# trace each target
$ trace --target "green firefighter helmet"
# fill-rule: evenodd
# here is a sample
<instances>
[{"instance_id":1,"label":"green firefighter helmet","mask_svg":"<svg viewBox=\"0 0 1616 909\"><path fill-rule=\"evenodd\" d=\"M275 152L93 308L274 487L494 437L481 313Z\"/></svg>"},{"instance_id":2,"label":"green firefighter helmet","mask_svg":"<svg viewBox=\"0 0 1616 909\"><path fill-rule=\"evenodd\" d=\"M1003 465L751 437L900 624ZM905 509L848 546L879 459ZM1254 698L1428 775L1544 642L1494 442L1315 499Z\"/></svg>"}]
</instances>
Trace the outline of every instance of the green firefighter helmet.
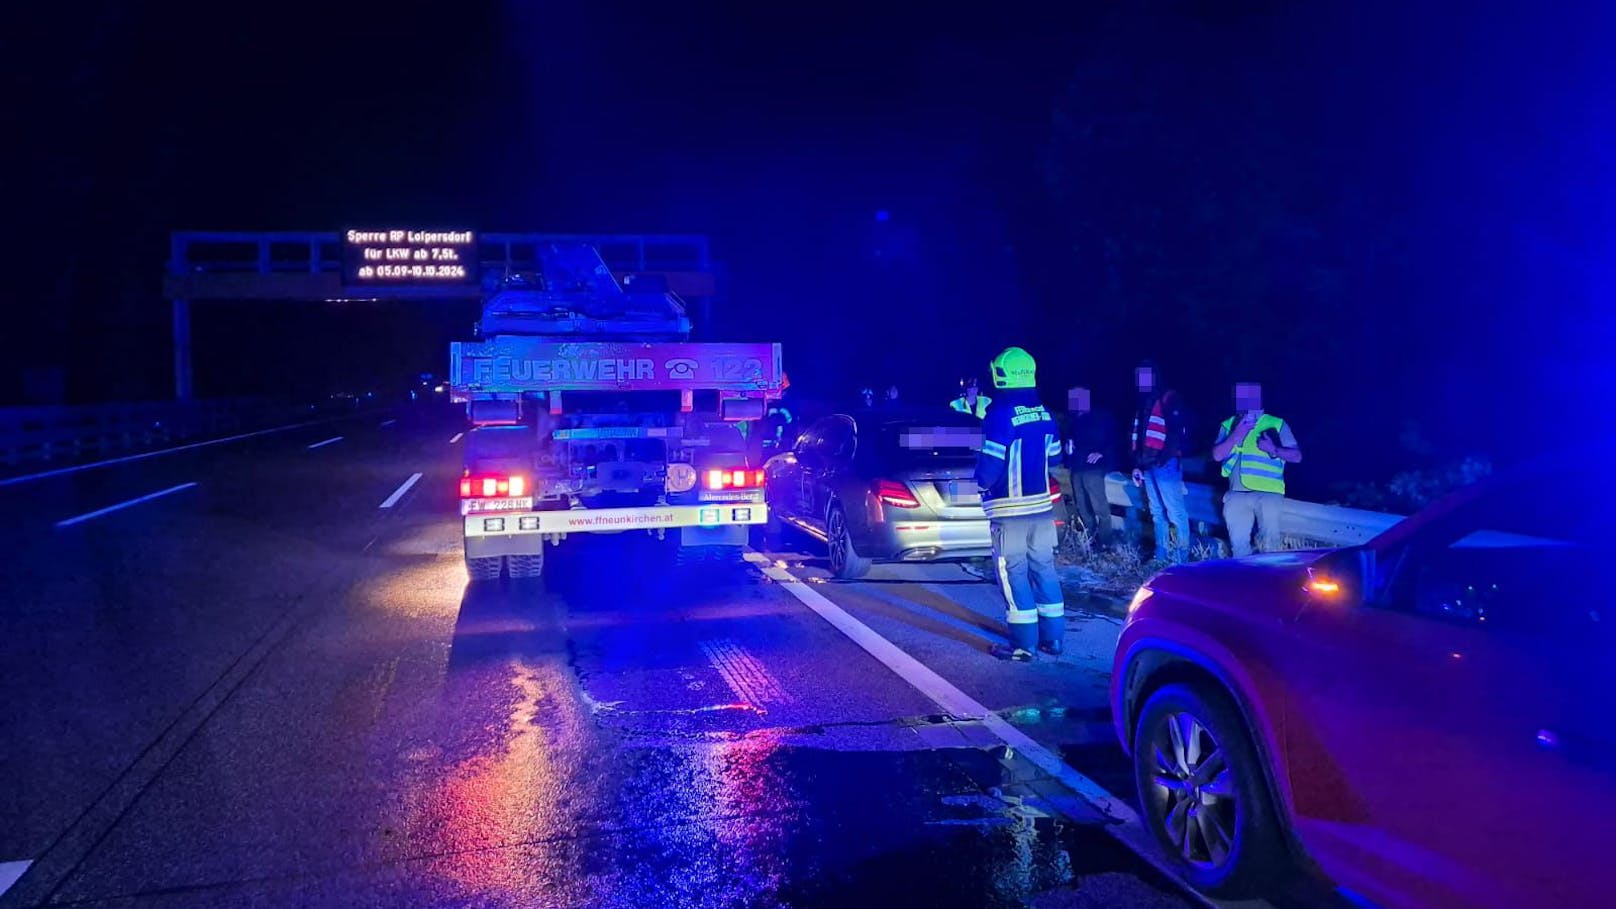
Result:
<instances>
[{"instance_id":1,"label":"green firefighter helmet","mask_svg":"<svg viewBox=\"0 0 1616 909\"><path fill-rule=\"evenodd\" d=\"M1030 388L1035 387L1035 375L1036 365L1033 357L1020 347L1009 347L992 360L990 365L994 387L1003 389Z\"/></svg>"}]
</instances>

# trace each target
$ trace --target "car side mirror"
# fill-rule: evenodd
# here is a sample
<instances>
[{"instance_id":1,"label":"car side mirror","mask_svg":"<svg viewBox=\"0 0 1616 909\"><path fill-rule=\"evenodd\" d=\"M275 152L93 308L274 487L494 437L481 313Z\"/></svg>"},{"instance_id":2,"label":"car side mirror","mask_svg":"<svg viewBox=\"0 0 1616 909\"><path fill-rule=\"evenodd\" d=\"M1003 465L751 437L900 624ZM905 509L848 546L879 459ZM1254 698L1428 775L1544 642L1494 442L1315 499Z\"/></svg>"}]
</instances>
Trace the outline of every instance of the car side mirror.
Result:
<instances>
[{"instance_id":1,"label":"car side mirror","mask_svg":"<svg viewBox=\"0 0 1616 909\"><path fill-rule=\"evenodd\" d=\"M1322 602L1355 605L1365 600L1369 575L1368 565L1372 554L1360 547L1350 547L1328 553L1315 560L1308 568L1308 575L1305 585L1307 592L1314 598Z\"/></svg>"}]
</instances>

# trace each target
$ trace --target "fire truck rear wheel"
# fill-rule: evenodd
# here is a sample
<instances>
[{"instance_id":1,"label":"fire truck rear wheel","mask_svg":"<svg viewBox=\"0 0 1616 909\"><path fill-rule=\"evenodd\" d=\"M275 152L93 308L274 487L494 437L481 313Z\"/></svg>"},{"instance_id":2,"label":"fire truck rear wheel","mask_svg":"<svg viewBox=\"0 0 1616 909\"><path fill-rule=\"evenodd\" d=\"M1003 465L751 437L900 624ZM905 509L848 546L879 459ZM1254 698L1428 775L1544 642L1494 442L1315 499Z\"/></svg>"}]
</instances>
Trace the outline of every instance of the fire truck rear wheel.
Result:
<instances>
[{"instance_id":1,"label":"fire truck rear wheel","mask_svg":"<svg viewBox=\"0 0 1616 909\"><path fill-rule=\"evenodd\" d=\"M510 579L534 579L543 576L545 556L542 552L531 555L513 555L507 556L507 563L508 571Z\"/></svg>"},{"instance_id":2,"label":"fire truck rear wheel","mask_svg":"<svg viewBox=\"0 0 1616 909\"><path fill-rule=\"evenodd\" d=\"M472 558L468 557L466 561L468 574L472 581L494 581L499 579L503 566L504 558L499 556L494 557Z\"/></svg>"}]
</instances>

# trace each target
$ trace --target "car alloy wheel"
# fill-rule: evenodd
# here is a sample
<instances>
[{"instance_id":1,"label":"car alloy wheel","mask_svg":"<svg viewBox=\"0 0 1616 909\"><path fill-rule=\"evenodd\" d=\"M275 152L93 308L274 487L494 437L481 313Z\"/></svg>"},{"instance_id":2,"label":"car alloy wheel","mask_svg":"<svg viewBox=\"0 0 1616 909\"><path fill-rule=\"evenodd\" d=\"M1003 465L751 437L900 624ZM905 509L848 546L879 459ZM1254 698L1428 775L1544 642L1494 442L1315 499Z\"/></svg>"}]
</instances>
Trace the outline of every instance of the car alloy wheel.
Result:
<instances>
[{"instance_id":1,"label":"car alloy wheel","mask_svg":"<svg viewBox=\"0 0 1616 909\"><path fill-rule=\"evenodd\" d=\"M832 572L837 578L854 579L862 577L870 571L871 561L859 555L851 538L851 534L845 514L840 506L833 506L827 516L827 542Z\"/></svg>"},{"instance_id":2,"label":"car alloy wheel","mask_svg":"<svg viewBox=\"0 0 1616 909\"><path fill-rule=\"evenodd\" d=\"M1209 683L1175 683L1162 686L1150 695L1139 712L1133 743L1133 761L1143 820L1170 863L1196 888L1220 897L1243 898L1276 892L1293 882L1295 867L1288 852L1284 829L1274 810L1261 760L1241 712L1225 692Z\"/></svg>"},{"instance_id":3,"label":"car alloy wheel","mask_svg":"<svg viewBox=\"0 0 1616 909\"><path fill-rule=\"evenodd\" d=\"M840 509L833 509L829 515L828 528L829 550L832 572L840 577L846 569L851 544L844 514Z\"/></svg>"},{"instance_id":4,"label":"car alloy wheel","mask_svg":"<svg viewBox=\"0 0 1616 909\"><path fill-rule=\"evenodd\" d=\"M1151 809L1157 813L1171 843L1186 862L1208 870L1220 869L1228 863L1235 842L1238 799L1226 755L1214 736L1198 718L1187 712L1169 713L1152 735L1149 761L1153 771Z\"/></svg>"}]
</instances>

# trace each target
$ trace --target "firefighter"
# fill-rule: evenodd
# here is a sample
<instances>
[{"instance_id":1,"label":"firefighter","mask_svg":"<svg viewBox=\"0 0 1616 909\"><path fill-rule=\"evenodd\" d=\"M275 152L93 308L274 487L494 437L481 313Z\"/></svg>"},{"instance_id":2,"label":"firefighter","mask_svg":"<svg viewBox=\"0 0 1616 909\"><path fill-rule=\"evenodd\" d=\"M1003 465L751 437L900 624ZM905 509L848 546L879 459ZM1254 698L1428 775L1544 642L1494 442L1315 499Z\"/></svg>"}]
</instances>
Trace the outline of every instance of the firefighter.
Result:
<instances>
[{"instance_id":1,"label":"firefighter","mask_svg":"<svg viewBox=\"0 0 1616 909\"><path fill-rule=\"evenodd\" d=\"M1064 604L1054 561L1056 533L1050 490L1050 467L1059 460L1063 448L1054 419L1037 398L1034 359L1020 347L1009 347L990 363L996 396L984 417L984 437L976 468L976 480L982 491L984 510L990 521L994 567L1006 604L1010 643L999 655L1018 662L1032 661L1036 648L1054 656L1063 652Z\"/></svg>"},{"instance_id":2,"label":"firefighter","mask_svg":"<svg viewBox=\"0 0 1616 909\"><path fill-rule=\"evenodd\" d=\"M961 393L950 404L951 409L957 412L971 414L980 419L984 418L988 407L992 401L990 397L979 393L978 380L973 376L960 379Z\"/></svg>"},{"instance_id":3,"label":"firefighter","mask_svg":"<svg viewBox=\"0 0 1616 909\"><path fill-rule=\"evenodd\" d=\"M796 416L789 405L791 401L789 376L782 372L781 391L780 396L769 401L763 422L765 429L762 445L765 457L790 447L794 443Z\"/></svg>"}]
</instances>

